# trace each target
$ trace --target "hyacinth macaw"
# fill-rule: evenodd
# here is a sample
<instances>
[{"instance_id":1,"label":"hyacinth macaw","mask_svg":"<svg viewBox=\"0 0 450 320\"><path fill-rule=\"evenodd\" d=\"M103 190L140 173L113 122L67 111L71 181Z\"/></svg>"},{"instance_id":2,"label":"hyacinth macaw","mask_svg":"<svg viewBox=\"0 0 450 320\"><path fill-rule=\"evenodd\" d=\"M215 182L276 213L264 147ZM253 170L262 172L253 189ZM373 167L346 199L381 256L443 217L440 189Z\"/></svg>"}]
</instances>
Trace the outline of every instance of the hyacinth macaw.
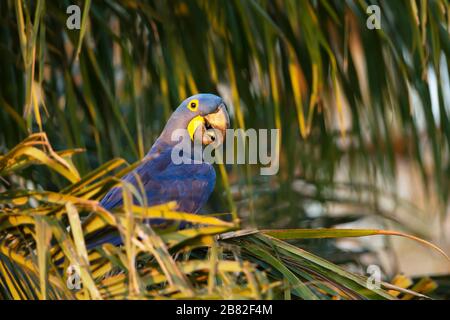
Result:
<instances>
[{"instance_id":1,"label":"hyacinth macaw","mask_svg":"<svg viewBox=\"0 0 450 320\"><path fill-rule=\"evenodd\" d=\"M219 132L224 140L226 128L229 128L230 122L226 106L221 97L211 94L198 94L185 99L172 114L161 134L143 160L142 164L133 171L126 175L122 180L132 184L139 190L140 188L135 176L138 175L145 191L146 201L149 206L175 201L177 205L177 210L182 212L197 213L206 202L214 189L216 177L215 170L211 164L203 161L199 162L175 164L171 156L172 150L178 142L173 140L172 133L177 129L185 129L189 135L192 145L196 140L205 146L213 142L218 138L214 132ZM92 248L107 242L118 246L122 243L121 238L116 231L108 230L100 234L96 234L87 239L88 248ZM123 201L121 187L115 187L107 193L100 203L104 208L109 210L121 206Z\"/></svg>"}]
</instances>

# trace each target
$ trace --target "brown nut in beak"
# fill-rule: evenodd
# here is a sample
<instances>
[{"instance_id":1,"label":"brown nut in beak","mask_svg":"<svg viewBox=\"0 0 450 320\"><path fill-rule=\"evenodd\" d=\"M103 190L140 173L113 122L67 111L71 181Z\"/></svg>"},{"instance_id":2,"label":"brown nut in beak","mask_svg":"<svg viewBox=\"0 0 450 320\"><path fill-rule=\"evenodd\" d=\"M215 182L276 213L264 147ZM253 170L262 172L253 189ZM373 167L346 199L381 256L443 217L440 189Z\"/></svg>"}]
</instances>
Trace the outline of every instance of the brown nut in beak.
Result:
<instances>
[{"instance_id":1,"label":"brown nut in beak","mask_svg":"<svg viewBox=\"0 0 450 320\"><path fill-rule=\"evenodd\" d=\"M205 146L209 144L217 141L219 145L224 142L226 131L230 126L230 121L226 106L224 103L221 103L218 108L216 112L208 114L209 115L204 116L205 121L202 142Z\"/></svg>"}]
</instances>

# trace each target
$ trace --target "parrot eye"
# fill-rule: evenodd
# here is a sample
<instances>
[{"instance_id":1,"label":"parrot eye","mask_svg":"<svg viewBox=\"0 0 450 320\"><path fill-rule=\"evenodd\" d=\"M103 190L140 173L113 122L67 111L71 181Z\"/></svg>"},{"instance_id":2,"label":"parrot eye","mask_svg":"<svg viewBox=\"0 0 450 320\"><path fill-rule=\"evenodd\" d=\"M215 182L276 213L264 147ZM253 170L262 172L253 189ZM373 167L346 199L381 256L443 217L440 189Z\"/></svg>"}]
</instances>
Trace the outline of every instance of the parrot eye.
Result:
<instances>
[{"instance_id":1,"label":"parrot eye","mask_svg":"<svg viewBox=\"0 0 450 320\"><path fill-rule=\"evenodd\" d=\"M198 107L198 101L197 99L193 99L195 100L191 100L188 104L187 107L192 111L196 111Z\"/></svg>"}]
</instances>

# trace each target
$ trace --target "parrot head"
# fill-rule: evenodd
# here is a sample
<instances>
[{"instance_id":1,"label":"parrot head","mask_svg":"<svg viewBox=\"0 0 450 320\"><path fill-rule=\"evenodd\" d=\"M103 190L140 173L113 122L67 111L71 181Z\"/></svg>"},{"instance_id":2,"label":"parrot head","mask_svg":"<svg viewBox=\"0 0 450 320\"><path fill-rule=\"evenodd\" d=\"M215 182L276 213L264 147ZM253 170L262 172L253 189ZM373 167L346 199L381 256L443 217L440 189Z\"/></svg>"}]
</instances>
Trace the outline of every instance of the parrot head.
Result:
<instances>
[{"instance_id":1,"label":"parrot head","mask_svg":"<svg viewBox=\"0 0 450 320\"><path fill-rule=\"evenodd\" d=\"M165 141L169 139L172 132L177 129L186 129L191 140L200 142L205 146L215 142L219 144L224 141L226 129L230 128L230 120L225 103L222 98L213 94L198 94L190 97L183 101L170 117L160 137Z\"/></svg>"}]
</instances>

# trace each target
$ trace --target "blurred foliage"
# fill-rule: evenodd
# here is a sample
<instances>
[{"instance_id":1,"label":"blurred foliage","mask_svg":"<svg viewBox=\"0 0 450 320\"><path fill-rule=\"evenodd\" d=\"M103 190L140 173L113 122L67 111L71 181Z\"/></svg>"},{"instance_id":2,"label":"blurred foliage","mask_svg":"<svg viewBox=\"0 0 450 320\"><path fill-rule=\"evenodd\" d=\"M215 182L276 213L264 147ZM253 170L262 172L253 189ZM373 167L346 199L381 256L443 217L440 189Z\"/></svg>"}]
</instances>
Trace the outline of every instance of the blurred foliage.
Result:
<instances>
[{"instance_id":1,"label":"blurred foliage","mask_svg":"<svg viewBox=\"0 0 450 320\"><path fill-rule=\"evenodd\" d=\"M73 157L73 162L82 177L114 157L120 157L132 162L142 158L158 136L171 112L185 97L198 92L217 93L226 99L237 128L280 128L282 133L280 171L275 177L261 177L256 166L239 165L218 167L218 183L208 209L214 212L238 211L244 226L309 228L328 227L373 215L383 223L392 221L395 226L420 234L411 219L400 220L392 213L379 206L380 198L388 198L397 210L403 207L413 215L418 210L400 200L395 189L397 163L407 158L420 170L424 187L439 198L443 218L449 198L450 151L449 6L446 0L412 1L315 0L267 1L258 0L238 1L183 0L169 1L84 1L6 0L0 2L0 150L4 154L32 133L45 131L55 149L87 150ZM0 182L4 189L25 189L33 185L36 189L59 191L68 187L66 179L74 172L49 171L44 167L32 166L20 171ZM332 241L307 241L306 245L340 263L357 262L364 249L356 254L340 251ZM81 30L66 29L67 7L78 2L82 10ZM368 30L366 7L371 4L380 5L382 15L380 30ZM327 215L328 207L343 203L349 212L338 217Z\"/></svg>"}]
</instances>

